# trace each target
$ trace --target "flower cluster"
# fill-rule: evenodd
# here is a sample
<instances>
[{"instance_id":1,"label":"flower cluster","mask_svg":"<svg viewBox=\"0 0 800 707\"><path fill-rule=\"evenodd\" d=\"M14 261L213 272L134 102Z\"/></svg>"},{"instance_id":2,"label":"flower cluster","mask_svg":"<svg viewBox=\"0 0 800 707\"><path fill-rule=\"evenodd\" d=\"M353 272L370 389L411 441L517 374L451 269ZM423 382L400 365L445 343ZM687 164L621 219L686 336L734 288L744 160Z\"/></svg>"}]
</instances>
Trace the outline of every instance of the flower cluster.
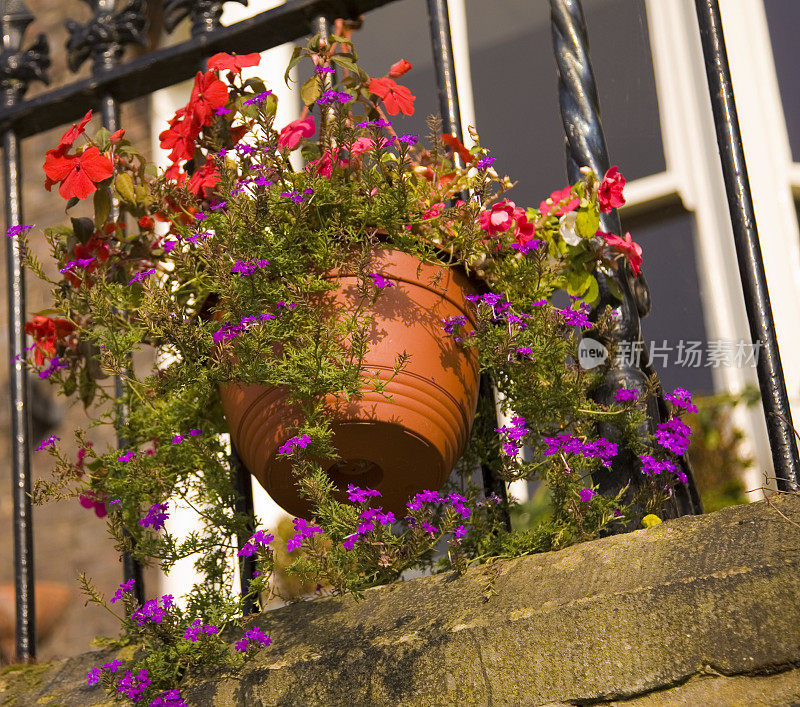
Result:
<instances>
[{"instance_id":1,"label":"flower cluster","mask_svg":"<svg viewBox=\"0 0 800 707\"><path fill-rule=\"evenodd\" d=\"M121 599L123 594L132 592L134 587L135 582L134 578L120 584L110 601L112 604Z\"/></svg>"},{"instance_id":2,"label":"flower cluster","mask_svg":"<svg viewBox=\"0 0 800 707\"><path fill-rule=\"evenodd\" d=\"M692 403L692 396L689 390L681 388L676 388L672 394L665 394L665 399L673 404L677 408L682 409L690 413L697 413L698 409L696 405Z\"/></svg>"},{"instance_id":3,"label":"flower cluster","mask_svg":"<svg viewBox=\"0 0 800 707\"><path fill-rule=\"evenodd\" d=\"M654 437L661 446L679 456L684 454L688 450L691 433L691 428L687 425L677 418L672 418L666 422L658 424Z\"/></svg>"},{"instance_id":4,"label":"flower cluster","mask_svg":"<svg viewBox=\"0 0 800 707\"><path fill-rule=\"evenodd\" d=\"M513 246L526 251L539 246L542 242L538 242L534 245L528 245L534 240L535 230L535 224L528 222L526 211L507 198L491 206L489 210L482 211L479 218L479 226L491 237L495 237L500 233L510 232L513 238Z\"/></svg>"},{"instance_id":5,"label":"flower cluster","mask_svg":"<svg viewBox=\"0 0 800 707\"><path fill-rule=\"evenodd\" d=\"M274 540L274 536L262 530L257 530L251 537L238 551L238 557L246 557L251 556L257 553L259 547L268 547L270 543Z\"/></svg>"},{"instance_id":6,"label":"flower cluster","mask_svg":"<svg viewBox=\"0 0 800 707\"><path fill-rule=\"evenodd\" d=\"M138 609L132 614L132 618L140 627L150 623L163 623L168 611L174 605L174 597L168 594L158 599L148 600Z\"/></svg>"},{"instance_id":7,"label":"flower cluster","mask_svg":"<svg viewBox=\"0 0 800 707\"><path fill-rule=\"evenodd\" d=\"M561 453L569 455L577 455L589 459L598 458L604 466L610 467L613 459L618 453L618 444L601 437L593 442L586 442L566 432L553 437L543 439L546 446L544 452L545 456L551 456Z\"/></svg>"},{"instance_id":8,"label":"flower cluster","mask_svg":"<svg viewBox=\"0 0 800 707\"><path fill-rule=\"evenodd\" d=\"M186 629L184 635L184 639L191 642L196 642L201 634L208 635L215 635L219 633L219 628L215 625L205 624L199 619L195 619Z\"/></svg>"},{"instance_id":9,"label":"flower cluster","mask_svg":"<svg viewBox=\"0 0 800 707\"><path fill-rule=\"evenodd\" d=\"M142 697L145 691L150 685L152 681L149 676L149 671L146 669L141 669L135 675L128 669L125 674L119 681L117 687L117 692L127 697L134 702L138 702Z\"/></svg>"},{"instance_id":10,"label":"flower cluster","mask_svg":"<svg viewBox=\"0 0 800 707\"><path fill-rule=\"evenodd\" d=\"M292 437L282 444L278 449L278 454L285 455L291 454L296 448L306 448L311 441L311 437L307 434L304 434Z\"/></svg>"},{"instance_id":11,"label":"flower cluster","mask_svg":"<svg viewBox=\"0 0 800 707\"><path fill-rule=\"evenodd\" d=\"M256 317L252 316L243 317L237 325L225 324L212 335L213 342L218 343L235 338L247 331L255 325L276 319L275 315L265 313Z\"/></svg>"},{"instance_id":12,"label":"flower cluster","mask_svg":"<svg viewBox=\"0 0 800 707\"><path fill-rule=\"evenodd\" d=\"M260 269L266 268L269 264L269 261L264 259L252 259L250 260L238 260L231 269L231 273L238 274L243 277L248 277L256 272Z\"/></svg>"},{"instance_id":13,"label":"flower cluster","mask_svg":"<svg viewBox=\"0 0 800 707\"><path fill-rule=\"evenodd\" d=\"M168 502L159 502L154 504L149 508L145 517L139 520L139 525L143 527L150 527L155 530L163 529L165 523L169 516L168 511Z\"/></svg>"},{"instance_id":14,"label":"flower cluster","mask_svg":"<svg viewBox=\"0 0 800 707\"><path fill-rule=\"evenodd\" d=\"M504 436L504 440L502 446L503 452L508 456L514 456L518 454L523 445L523 440L526 435L530 433L530 430L526 428L526 420L520 416L516 416L511 419L511 424L496 428L494 431Z\"/></svg>"},{"instance_id":15,"label":"flower cluster","mask_svg":"<svg viewBox=\"0 0 800 707\"><path fill-rule=\"evenodd\" d=\"M320 526L314 525L309 525L306 520L296 517L293 521L293 525L296 532L287 542L287 552L291 552L301 547L304 540L315 534L320 534L324 531Z\"/></svg>"},{"instance_id":16,"label":"flower cluster","mask_svg":"<svg viewBox=\"0 0 800 707\"><path fill-rule=\"evenodd\" d=\"M244 632L242 639L236 642L234 646L236 651L243 653L247 651L251 644L257 644L265 647L271 645L271 638L265 634L259 627L253 627Z\"/></svg>"}]
</instances>

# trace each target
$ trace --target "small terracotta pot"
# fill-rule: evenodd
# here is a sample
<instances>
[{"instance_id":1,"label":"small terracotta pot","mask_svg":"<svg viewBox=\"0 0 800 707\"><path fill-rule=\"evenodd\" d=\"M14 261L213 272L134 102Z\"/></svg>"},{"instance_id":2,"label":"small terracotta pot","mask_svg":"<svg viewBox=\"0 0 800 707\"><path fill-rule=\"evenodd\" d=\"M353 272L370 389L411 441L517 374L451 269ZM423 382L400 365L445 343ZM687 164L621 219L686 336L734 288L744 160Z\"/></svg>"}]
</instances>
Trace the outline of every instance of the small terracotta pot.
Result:
<instances>
[{"instance_id":1,"label":"small terracotta pot","mask_svg":"<svg viewBox=\"0 0 800 707\"><path fill-rule=\"evenodd\" d=\"M468 440L476 408L480 373L475 352L462 350L442 328L442 319L463 315L475 326L465 295L474 293L464 273L435 264L421 263L417 258L397 250L375 249L371 271L393 282L381 292L371 313L375 320L364 364L363 398L348 401L336 396L326 396L325 405L332 417L333 442L342 460L328 464L327 471L343 497L348 484L379 489L384 509L401 512L410 496L424 489L439 489L444 484ZM308 517L312 511L307 501L299 496L288 459L277 454L278 447L293 435L301 420L297 409L289 405L285 388L229 384L219 387L233 442L244 464L280 506L295 516ZM341 287L326 294L322 305L332 311L352 311L358 300L356 275L329 274ZM373 391L369 379L390 379L397 355L405 350L411 356L405 367L386 387L385 396Z\"/></svg>"}]
</instances>

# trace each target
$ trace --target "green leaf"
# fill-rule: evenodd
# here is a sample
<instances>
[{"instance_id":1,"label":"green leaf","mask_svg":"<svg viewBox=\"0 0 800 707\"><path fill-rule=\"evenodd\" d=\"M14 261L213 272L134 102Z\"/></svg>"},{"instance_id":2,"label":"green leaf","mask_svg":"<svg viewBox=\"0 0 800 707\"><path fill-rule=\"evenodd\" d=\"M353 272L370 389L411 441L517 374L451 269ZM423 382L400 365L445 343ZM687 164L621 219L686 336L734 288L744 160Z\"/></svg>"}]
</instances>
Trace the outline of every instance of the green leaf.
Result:
<instances>
[{"instance_id":1,"label":"green leaf","mask_svg":"<svg viewBox=\"0 0 800 707\"><path fill-rule=\"evenodd\" d=\"M149 163L149 162L145 164L143 169L144 177L150 179L156 179L158 176L158 169L155 163Z\"/></svg>"},{"instance_id":2,"label":"green leaf","mask_svg":"<svg viewBox=\"0 0 800 707\"><path fill-rule=\"evenodd\" d=\"M575 225L575 229L579 236L585 239L594 237L600 225L599 214L593 209L580 209L577 214Z\"/></svg>"},{"instance_id":3,"label":"green leaf","mask_svg":"<svg viewBox=\"0 0 800 707\"><path fill-rule=\"evenodd\" d=\"M588 289L582 296L585 301L589 304L593 304L599 297L599 286L597 280L594 276L591 276L591 281Z\"/></svg>"},{"instance_id":4,"label":"green leaf","mask_svg":"<svg viewBox=\"0 0 800 707\"><path fill-rule=\"evenodd\" d=\"M331 57L331 61L341 67L347 70L357 74L359 71L359 67L352 59L348 57L335 55L336 56Z\"/></svg>"},{"instance_id":5,"label":"green leaf","mask_svg":"<svg viewBox=\"0 0 800 707\"><path fill-rule=\"evenodd\" d=\"M115 177L114 185L117 192L124 201L135 204L136 198L133 180L130 174L126 172L122 172Z\"/></svg>"},{"instance_id":6,"label":"green leaf","mask_svg":"<svg viewBox=\"0 0 800 707\"><path fill-rule=\"evenodd\" d=\"M332 42L349 45L352 45L352 40L348 39L334 34L330 35L330 39Z\"/></svg>"},{"instance_id":7,"label":"green leaf","mask_svg":"<svg viewBox=\"0 0 800 707\"><path fill-rule=\"evenodd\" d=\"M614 277L608 276L606 279L606 284L610 293L619 301L623 301L623 294L619 285Z\"/></svg>"},{"instance_id":8,"label":"green leaf","mask_svg":"<svg viewBox=\"0 0 800 707\"><path fill-rule=\"evenodd\" d=\"M593 281L597 288L597 284L592 274L584 270L574 271L567 273L567 290L568 294L582 297L590 288Z\"/></svg>"},{"instance_id":9,"label":"green leaf","mask_svg":"<svg viewBox=\"0 0 800 707\"><path fill-rule=\"evenodd\" d=\"M103 127L98 131L94 137L94 141L96 142L97 146L101 152L105 152L110 149L111 144L110 141L110 132L107 128Z\"/></svg>"},{"instance_id":10,"label":"green leaf","mask_svg":"<svg viewBox=\"0 0 800 707\"><path fill-rule=\"evenodd\" d=\"M263 80L257 77L254 77L249 79L244 83L244 87L251 88L255 94L263 93L267 90Z\"/></svg>"},{"instance_id":11,"label":"green leaf","mask_svg":"<svg viewBox=\"0 0 800 707\"><path fill-rule=\"evenodd\" d=\"M284 79L287 86L289 86L290 74L291 70L298 64L301 58L302 51L302 47L296 45L293 50L292 55L284 75Z\"/></svg>"},{"instance_id":12,"label":"green leaf","mask_svg":"<svg viewBox=\"0 0 800 707\"><path fill-rule=\"evenodd\" d=\"M100 188L95 191L93 200L95 217L95 223L99 229L108 221L111 210L111 199L109 191L104 188Z\"/></svg>"},{"instance_id":13,"label":"green leaf","mask_svg":"<svg viewBox=\"0 0 800 707\"><path fill-rule=\"evenodd\" d=\"M305 106L312 106L321 94L321 87L316 75L309 78L303 85L300 91L301 98Z\"/></svg>"}]
</instances>

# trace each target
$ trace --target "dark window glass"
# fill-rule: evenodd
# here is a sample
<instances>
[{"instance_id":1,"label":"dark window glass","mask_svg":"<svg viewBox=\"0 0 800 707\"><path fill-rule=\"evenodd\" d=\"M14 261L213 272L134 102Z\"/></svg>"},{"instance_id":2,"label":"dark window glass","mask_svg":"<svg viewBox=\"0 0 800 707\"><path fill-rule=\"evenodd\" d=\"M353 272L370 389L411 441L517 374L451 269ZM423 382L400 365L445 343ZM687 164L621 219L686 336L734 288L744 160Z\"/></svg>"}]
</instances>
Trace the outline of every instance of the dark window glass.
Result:
<instances>
[{"instance_id":1,"label":"dark window glass","mask_svg":"<svg viewBox=\"0 0 800 707\"><path fill-rule=\"evenodd\" d=\"M653 354L653 363L665 389L669 391L676 387L683 387L699 394L713 394L712 368L707 366L709 346L703 316L703 303L696 266L695 237L695 225L693 215L674 208L649 213L645 219L623 222L623 231L631 229L635 241L642 245L644 262L643 269L649 285L653 305L651 313L642 320L643 339ZM702 351L700 358L689 353L692 348ZM701 342L693 346L687 342Z\"/></svg>"},{"instance_id":2,"label":"dark window glass","mask_svg":"<svg viewBox=\"0 0 800 707\"><path fill-rule=\"evenodd\" d=\"M800 28L800 4L795 0L764 0L765 8L783 108L793 160L800 161L800 73L797 68L800 63L800 49L797 33Z\"/></svg>"}]
</instances>

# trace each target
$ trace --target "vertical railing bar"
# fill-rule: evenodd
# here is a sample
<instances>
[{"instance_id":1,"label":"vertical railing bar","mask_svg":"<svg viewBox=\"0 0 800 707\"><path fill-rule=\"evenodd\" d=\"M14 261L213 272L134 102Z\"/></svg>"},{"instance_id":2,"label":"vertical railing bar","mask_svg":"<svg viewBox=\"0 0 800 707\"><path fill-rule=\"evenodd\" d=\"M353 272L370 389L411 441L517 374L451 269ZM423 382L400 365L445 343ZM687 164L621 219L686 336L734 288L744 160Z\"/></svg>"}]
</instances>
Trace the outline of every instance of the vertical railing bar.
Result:
<instances>
[{"instance_id":1,"label":"vertical railing bar","mask_svg":"<svg viewBox=\"0 0 800 707\"><path fill-rule=\"evenodd\" d=\"M9 365L12 445L12 486L14 521L14 563L15 585L16 655L19 662L32 662L36 656L34 569L30 466L30 426L28 402L28 385L25 358L25 278L22 264L23 250L19 238L6 238L7 290L9 306L9 352L12 358ZM7 227L23 224L20 140L9 130L3 137ZM16 91L8 89L4 93L4 106L12 105L17 101Z\"/></svg>"},{"instance_id":2,"label":"vertical railing bar","mask_svg":"<svg viewBox=\"0 0 800 707\"><path fill-rule=\"evenodd\" d=\"M452 135L462 142L464 140L462 128L454 58L447 0L427 0L429 22L434 62L437 81L437 92L442 129L446 133ZM505 482L488 466L484 464L481 468L481 475L484 493L487 497L494 495L501 499L504 510L507 502L507 491ZM480 385L480 395L490 401L492 409L496 409L495 394L491 381L486 374L481 374ZM502 522L505 528L511 530L510 518L505 509L502 514ZM454 154L453 158L457 165L461 166L461 160L458 154Z\"/></svg>"},{"instance_id":3,"label":"vertical railing bar","mask_svg":"<svg viewBox=\"0 0 800 707\"><path fill-rule=\"evenodd\" d=\"M747 170L718 0L695 0L713 115L732 226L735 247L752 341L764 347L757 359L757 374L761 390L766 423L778 488L784 491L800 491L800 462L771 305Z\"/></svg>"},{"instance_id":4,"label":"vertical railing bar","mask_svg":"<svg viewBox=\"0 0 800 707\"><path fill-rule=\"evenodd\" d=\"M230 464L234 471L234 483L237 496L234 509L236 513L252 517L254 510L253 492L251 475L241 461L236 449L231 442ZM243 601L242 610L245 617L259 611L259 605L257 597L250 595L251 585L256 567L256 556L249 555L247 556L238 556L240 579L240 590ZM255 529L250 523L245 534L239 534L237 538L237 545L240 551L254 533Z\"/></svg>"},{"instance_id":5,"label":"vertical railing bar","mask_svg":"<svg viewBox=\"0 0 800 707\"><path fill-rule=\"evenodd\" d=\"M100 78L107 71L118 65L122 48L112 39L107 45L98 45L91 47L93 58L93 75ZM133 594L139 604L144 604L146 594L141 563L133 557L132 553L125 551L122 560L124 581L134 580ZM122 376L114 376L115 397L118 401L116 411L117 443L120 450L127 446L128 441L122 432L128 417L128 410L123 401L125 393L125 386ZM111 134L120 129L120 110L115 97L109 93L104 93L100 100L101 123ZM113 0L94 0L96 16L114 13L115 5ZM109 219L113 222L117 222L124 217L118 200L112 196L112 203ZM131 539L131 535L124 529L124 537Z\"/></svg>"}]
</instances>

